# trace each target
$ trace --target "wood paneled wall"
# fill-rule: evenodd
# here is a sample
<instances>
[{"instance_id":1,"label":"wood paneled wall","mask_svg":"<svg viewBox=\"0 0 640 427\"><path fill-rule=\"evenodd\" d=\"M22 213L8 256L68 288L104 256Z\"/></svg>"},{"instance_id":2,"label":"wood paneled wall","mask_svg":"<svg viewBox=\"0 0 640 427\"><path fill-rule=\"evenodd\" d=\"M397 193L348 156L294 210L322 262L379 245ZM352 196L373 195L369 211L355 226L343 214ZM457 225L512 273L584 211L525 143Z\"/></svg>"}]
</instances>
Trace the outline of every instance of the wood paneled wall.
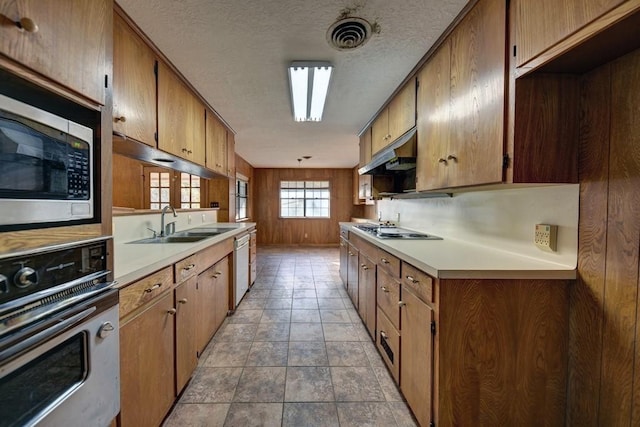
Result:
<instances>
[{"instance_id":1,"label":"wood paneled wall","mask_svg":"<svg viewBox=\"0 0 640 427\"><path fill-rule=\"evenodd\" d=\"M640 312L638 306L640 235L640 94L640 51L636 51L582 76L581 95L579 172L581 188L580 203L578 278L571 295L569 372L567 425L585 426L640 425Z\"/></svg>"},{"instance_id":2,"label":"wood paneled wall","mask_svg":"<svg viewBox=\"0 0 640 427\"><path fill-rule=\"evenodd\" d=\"M339 222L351 220L353 201L352 191L353 181L352 169L258 169L254 169L255 195L255 220L258 224L258 243L262 245L279 244L299 244L322 245L339 243ZM293 219L279 218L279 188L281 180L329 180L331 192L330 209L330 219Z\"/></svg>"},{"instance_id":3,"label":"wood paneled wall","mask_svg":"<svg viewBox=\"0 0 640 427\"><path fill-rule=\"evenodd\" d=\"M143 166L139 161L113 153L113 158L113 206L118 207L125 207L139 209L145 209L144 204L144 187Z\"/></svg>"}]
</instances>

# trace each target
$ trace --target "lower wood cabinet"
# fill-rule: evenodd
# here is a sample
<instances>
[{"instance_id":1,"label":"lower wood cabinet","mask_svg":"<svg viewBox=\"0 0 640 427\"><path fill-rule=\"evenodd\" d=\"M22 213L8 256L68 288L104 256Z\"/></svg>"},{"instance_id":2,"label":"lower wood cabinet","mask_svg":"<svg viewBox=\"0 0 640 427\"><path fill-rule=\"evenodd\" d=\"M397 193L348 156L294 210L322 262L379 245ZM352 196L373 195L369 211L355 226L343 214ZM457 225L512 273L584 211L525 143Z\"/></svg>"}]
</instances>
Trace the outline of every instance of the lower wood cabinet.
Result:
<instances>
[{"instance_id":1,"label":"lower wood cabinet","mask_svg":"<svg viewBox=\"0 0 640 427\"><path fill-rule=\"evenodd\" d=\"M348 242L345 238L341 236L340 239L339 253L340 261L340 266L339 271L341 279L345 287L347 287L348 279L347 277L348 273Z\"/></svg>"},{"instance_id":2,"label":"lower wood cabinet","mask_svg":"<svg viewBox=\"0 0 640 427\"><path fill-rule=\"evenodd\" d=\"M191 377L197 366L198 360L198 354L197 327L199 322L198 313L198 300L197 277L192 277L176 287L175 292L176 326L175 350L176 380L176 396L180 393Z\"/></svg>"},{"instance_id":3,"label":"lower wood cabinet","mask_svg":"<svg viewBox=\"0 0 640 427\"><path fill-rule=\"evenodd\" d=\"M401 389L418 422L423 426L428 426L432 419L433 350L433 341L434 337L430 326L434 318L434 310L413 293L407 285L403 284L401 292L402 296L400 321L402 326L402 338L400 344L401 363L400 368L400 381Z\"/></svg>"},{"instance_id":4,"label":"lower wood cabinet","mask_svg":"<svg viewBox=\"0 0 640 427\"><path fill-rule=\"evenodd\" d=\"M515 425L520 426L563 425L565 419L569 330L568 322L570 281L546 279L440 279L432 277L405 261L378 248L375 252L371 250L372 244L354 235L341 240L341 272L346 271L349 296L354 300L353 291L359 296L354 302L364 323L372 334L379 352L420 425ZM370 289L376 290L372 304ZM373 320L370 315L373 310L377 314Z\"/></svg>"},{"instance_id":5,"label":"lower wood cabinet","mask_svg":"<svg viewBox=\"0 0 640 427\"><path fill-rule=\"evenodd\" d=\"M201 353L224 320L229 309L229 287L230 283L229 266L229 258L227 256L200 274L197 280L197 302L198 320L196 337L198 352Z\"/></svg>"},{"instance_id":6,"label":"lower wood cabinet","mask_svg":"<svg viewBox=\"0 0 640 427\"><path fill-rule=\"evenodd\" d=\"M360 251L359 257L360 263L359 280L359 300L358 311L370 335L375 338L376 330L376 264L364 254L364 251Z\"/></svg>"},{"instance_id":7,"label":"lower wood cabinet","mask_svg":"<svg viewBox=\"0 0 640 427\"><path fill-rule=\"evenodd\" d=\"M346 243L348 244L348 255L347 288L347 292L351 300L356 308L358 307L358 290L359 282L358 284L359 264L358 249L350 243Z\"/></svg>"},{"instance_id":8,"label":"lower wood cabinet","mask_svg":"<svg viewBox=\"0 0 640 427\"><path fill-rule=\"evenodd\" d=\"M173 403L175 398L174 377L174 366L175 362L174 349L174 310L173 292L170 291L159 297L143 311L125 323L121 324L120 333L121 386L121 410L119 418L120 426L158 427Z\"/></svg>"}]
</instances>

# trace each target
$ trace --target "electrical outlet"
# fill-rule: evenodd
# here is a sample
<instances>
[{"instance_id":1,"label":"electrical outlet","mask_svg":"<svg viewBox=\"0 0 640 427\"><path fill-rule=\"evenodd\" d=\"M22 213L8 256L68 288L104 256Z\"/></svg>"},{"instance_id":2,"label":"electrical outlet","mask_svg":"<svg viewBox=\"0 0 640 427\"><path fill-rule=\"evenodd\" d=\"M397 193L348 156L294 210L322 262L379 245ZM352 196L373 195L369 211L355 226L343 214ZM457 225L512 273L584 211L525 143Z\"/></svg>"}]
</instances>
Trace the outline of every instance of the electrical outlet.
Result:
<instances>
[{"instance_id":1,"label":"electrical outlet","mask_svg":"<svg viewBox=\"0 0 640 427\"><path fill-rule=\"evenodd\" d=\"M190 224L192 223L192 218L191 214L188 214L187 220L189 225Z\"/></svg>"},{"instance_id":2,"label":"electrical outlet","mask_svg":"<svg viewBox=\"0 0 640 427\"><path fill-rule=\"evenodd\" d=\"M536 224L535 229L535 233L534 242L538 248L542 249L542 250L555 252L557 249L557 225L541 224Z\"/></svg>"}]
</instances>

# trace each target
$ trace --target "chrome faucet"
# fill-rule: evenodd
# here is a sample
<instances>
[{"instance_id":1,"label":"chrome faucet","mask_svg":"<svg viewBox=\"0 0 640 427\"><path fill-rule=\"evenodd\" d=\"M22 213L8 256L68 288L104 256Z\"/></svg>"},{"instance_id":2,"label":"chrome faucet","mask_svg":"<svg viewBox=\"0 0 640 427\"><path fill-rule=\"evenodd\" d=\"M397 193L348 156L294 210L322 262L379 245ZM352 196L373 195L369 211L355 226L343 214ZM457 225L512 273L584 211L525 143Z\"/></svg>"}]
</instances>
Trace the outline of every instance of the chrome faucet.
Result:
<instances>
[{"instance_id":1,"label":"chrome faucet","mask_svg":"<svg viewBox=\"0 0 640 427\"><path fill-rule=\"evenodd\" d=\"M172 210L173 216L177 217L176 210L171 205L167 205L162 209L161 218L160 237L164 237L174 233L175 231L175 222L168 223L165 228L165 215L168 210Z\"/></svg>"}]
</instances>

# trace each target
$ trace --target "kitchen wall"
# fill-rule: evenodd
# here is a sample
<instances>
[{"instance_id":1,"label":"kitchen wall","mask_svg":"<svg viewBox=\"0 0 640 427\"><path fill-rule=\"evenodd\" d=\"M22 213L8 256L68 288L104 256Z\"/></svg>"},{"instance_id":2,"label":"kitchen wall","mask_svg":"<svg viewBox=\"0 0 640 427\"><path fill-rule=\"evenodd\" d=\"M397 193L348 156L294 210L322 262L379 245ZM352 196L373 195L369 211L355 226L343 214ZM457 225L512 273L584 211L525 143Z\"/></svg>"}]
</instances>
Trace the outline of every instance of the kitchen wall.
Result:
<instances>
[{"instance_id":1,"label":"kitchen wall","mask_svg":"<svg viewBox=\"0 0 640 427\"><path fill-rule=\"evenodd\" d=\"M453 197L403 200L391 200L387 199L378 201L376 217L380 214L383 221L398 222L402 226L434 234L444 238L457 239L473 244L490 246L523 255L546 260L575 268L577 257L578 210L579 188L578 184L490 190L454 194ZM533 243L535 225L541 223L558 225L558 251L553 253L540 250Z\"/></svg>"},{"instance_id":2,"label":"kitchen wall","mask_svg":"<svg viewBox=\"0 0 640 427\"><path fill-rule=\"evenodd\" d=\"M352 169L306 169L302 168L282 169L263 169L255 168L254 173L254 219L257 224L257 237L259 245L284 244L294 245L303 244L322 245L339 243L339 222L350 221L354 211L353 198L353 174ZM279 218L279 188L281 180L330 180L331 196L330 204L331 214L329 219L297 219Z\"/></svg>"}]
</instances>

